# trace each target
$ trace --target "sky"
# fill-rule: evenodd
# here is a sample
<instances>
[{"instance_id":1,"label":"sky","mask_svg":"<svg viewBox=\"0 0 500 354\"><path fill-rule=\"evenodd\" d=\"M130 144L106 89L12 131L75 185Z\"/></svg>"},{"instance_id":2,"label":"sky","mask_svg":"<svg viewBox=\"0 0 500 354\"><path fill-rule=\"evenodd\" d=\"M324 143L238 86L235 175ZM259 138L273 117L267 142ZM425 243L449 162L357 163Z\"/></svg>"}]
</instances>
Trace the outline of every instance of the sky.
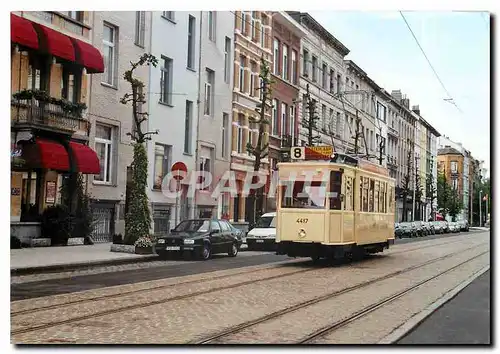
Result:
<instances>
[{"instance_id":1,"label":"sky","mask_svg":"<svg viewBox=\"0 0 500 354\"><path fill-rule=\"evenodd\" d=\"M432 70L399 12L355 11L308 12L351 51L346 58L352 60L359 66L380 86L389 92L399 88L410 100L410 106L419 105L421 116L442 134L456 142L461 142L465 149L469 150L475 158L485 161L485 166L490 171L490 37L489 14L484 12L402 12L431 63L447 90L462 112L444 99L449 97Z\"/></svg>"}]
</instances>

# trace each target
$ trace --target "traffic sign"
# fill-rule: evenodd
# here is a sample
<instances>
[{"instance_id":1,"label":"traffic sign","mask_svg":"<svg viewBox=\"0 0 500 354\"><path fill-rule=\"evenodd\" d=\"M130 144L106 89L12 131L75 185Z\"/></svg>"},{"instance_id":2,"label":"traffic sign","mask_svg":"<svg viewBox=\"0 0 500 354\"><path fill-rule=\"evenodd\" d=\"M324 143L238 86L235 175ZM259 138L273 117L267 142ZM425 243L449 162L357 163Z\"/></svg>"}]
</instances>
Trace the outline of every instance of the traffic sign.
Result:
<instances>
[{"instance_id":1,"label":"traffic sign","mask_svg":"<svg viewBox=\"0 0 500 354\"><path fill-rule=\"evenodd\" d=\"M174 176L172 177L177 180L182 179L182 174L181 176L180 172L187 173L187 167L183 162L177 161L179 162L174 163L171 168L171 171Z\"/></svg>"},{"instance_id":2,"label":"traffic sign","mask_svg":"<svg viewBox=\"0 0 500 354\"><path fill-rule=\"evenodd\" d=\"M297 146L291 148L291 160L329 160L333 153L333 146L323 146L301 147Z\"/></svg>"}]
</instances>

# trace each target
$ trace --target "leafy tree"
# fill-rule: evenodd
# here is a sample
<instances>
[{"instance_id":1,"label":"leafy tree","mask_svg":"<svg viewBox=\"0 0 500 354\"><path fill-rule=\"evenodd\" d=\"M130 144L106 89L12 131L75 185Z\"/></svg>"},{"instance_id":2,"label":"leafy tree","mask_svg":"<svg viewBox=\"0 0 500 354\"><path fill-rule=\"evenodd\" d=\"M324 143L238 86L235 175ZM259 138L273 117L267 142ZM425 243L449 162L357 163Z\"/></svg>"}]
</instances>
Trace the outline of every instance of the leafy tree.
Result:
<instances>
[{"instance_id":1,"label":"leafy tree","mask_svg":"<svg viewBox=\"0 0 500 354\"><path fill-rule=\"evenodd\" d=\"M145 53L136 61L130 63L131 68L124 73L124 79L130 84L131 92L125 94L121 100L121 103L127 105L130 101L132 105L133 131L127 134L131 136L133 149L133 161L131 167L133 176L131 185L130 196L130 204L127 212L125 216L125 244L134 244L139 238L148 238L151 224L151 218L147 193L148 159L145 144L147 140L151 140L151 135L159 133L158 131L152 132L143 131L143 123L148 119L148 113L142 111L141 107L145 102L145 94L143 93L144 83L134 75L134 71L140 67L153 65L155 68L158 62L156 57L151 54Z\"/></svg>"},{"instance_id":2,"label":"leafy tree","mask_svg":"<svg viewBox=\"0 0 500 354\"><path fill-rule=\"evenodd\" d=\"M403 213L402 220L404 222L408 221L407 218L407 198L411 191L410 186L411 181L412 165L412 154L411 150L409 150L407 156L407 169L406 173L403 177L402 184L403 209Z\"/></svg>"},{"instance_id":3,"label":"leafy tree","mask_svg":"<svg viewBox=\"0 0 500 354\"><path fill-rule=\"evenodd\" d=\"M437 193L436 186L434 182L434 180L432 172L427 174L426 181L426 195L430 203L431 207L431 217L434 218L435 212L434 207L434 203L437 197Z\"/></svg>"},{"instance_id":4,"label":"leafy tree","mask_svg":"<svg viewBox=\"0 0 500 354\"><path fill-rule=\"evenodd\" d=\"M274 83L271 77L271 71L263 56L261 56L260 71L259 76L261 80L260 93L261 100L256 109L259 114L258 116L249 118L250 122L258 125L258 138L255 146L250 142L248 142L246 147L248 152L255 158L253 167L254 173L260 171L263 159L268 156L268 151L269 143L264 143L264 136L266 132L266 128L269 124L269 120L267 119L265 114L268 113L272 105L272 84ZM251 191L252 193L251 198L253 199L252 206L252 214L250 222L254 223L258 211L261 212L263 208L263 186L256 191ZM258 177L254 176L253 179L253 183L256 183Z\"/></svg>"},{"instance_id":5,"label":"leafy tree","mask_svg":"<svg viewBox=\"0 0 500 354\"><path fill-rule=\"evenodd\" d=\"M423 188L421 182L421 178L419 173L418 168L416 168L415 175L415 216L416 214L415 220L421 220L420 210L421 204L421 199L423 195Z\"/></svg>"},{"instance_id":6,"label":"leafy tree","mask_svg":"<svg viewBox=\"0 0 500 354\"><path fill-rule=\"evenodd\" d=\"M463 207L463 200L462 196L458 193L458 190L450 188L450 197L448 206L449 214L452 217L452 221L456 221L456 218L458 214L462 211Z\"/></svg>"},{"instance_id":7,"label":"leafy tree","mask_svg":"<svg viewBox=\"0 0 500 354\"><path fill-rule=\"evenodd\" d=\"M437 200L438 208L445 217L449 211L449 204L451 197L451 189L447 181L445 174L439 170L437 180Z\"/></svg>"}]
</instances>

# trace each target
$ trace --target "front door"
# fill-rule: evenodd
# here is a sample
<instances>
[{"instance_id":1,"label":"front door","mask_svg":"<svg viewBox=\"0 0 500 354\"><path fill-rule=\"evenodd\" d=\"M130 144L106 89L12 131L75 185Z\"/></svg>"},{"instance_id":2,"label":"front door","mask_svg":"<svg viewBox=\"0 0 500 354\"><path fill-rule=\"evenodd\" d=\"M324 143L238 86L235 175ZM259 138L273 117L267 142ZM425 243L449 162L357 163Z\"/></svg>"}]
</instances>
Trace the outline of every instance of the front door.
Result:
<instances>
[{"instance_id":1,"label":"front door","mask_svg":"<svg viewBox=\"0 0 500 354\"><path fill-rule=\"evenodd\" d=\"M223 245L224 237L223 231L222 231L218 221L212 219L210 228L211 232L210 240L212 247L212 252L214 253L219 252Z\"/></svg>"}]
</instances>

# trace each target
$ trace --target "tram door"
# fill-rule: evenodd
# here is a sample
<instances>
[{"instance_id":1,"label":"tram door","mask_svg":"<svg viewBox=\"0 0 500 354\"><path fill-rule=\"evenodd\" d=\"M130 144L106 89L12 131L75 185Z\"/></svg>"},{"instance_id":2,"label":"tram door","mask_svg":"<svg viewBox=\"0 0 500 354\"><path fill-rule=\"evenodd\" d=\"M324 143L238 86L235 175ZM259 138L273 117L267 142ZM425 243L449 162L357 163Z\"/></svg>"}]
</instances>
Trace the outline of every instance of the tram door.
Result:
<instances>
[{"instance_id":1,"label":"tram door","mask_svg":"<svg viewBox=\"0 0 500 354\"><path fill-rule=\"evenodd\" d=\"M354 242L354 197L353 193L354 173L352 170L345 170L343 171L331 171L330 176L330 241L332 243L337 243Z\"/></svg>"}]
</instances>

